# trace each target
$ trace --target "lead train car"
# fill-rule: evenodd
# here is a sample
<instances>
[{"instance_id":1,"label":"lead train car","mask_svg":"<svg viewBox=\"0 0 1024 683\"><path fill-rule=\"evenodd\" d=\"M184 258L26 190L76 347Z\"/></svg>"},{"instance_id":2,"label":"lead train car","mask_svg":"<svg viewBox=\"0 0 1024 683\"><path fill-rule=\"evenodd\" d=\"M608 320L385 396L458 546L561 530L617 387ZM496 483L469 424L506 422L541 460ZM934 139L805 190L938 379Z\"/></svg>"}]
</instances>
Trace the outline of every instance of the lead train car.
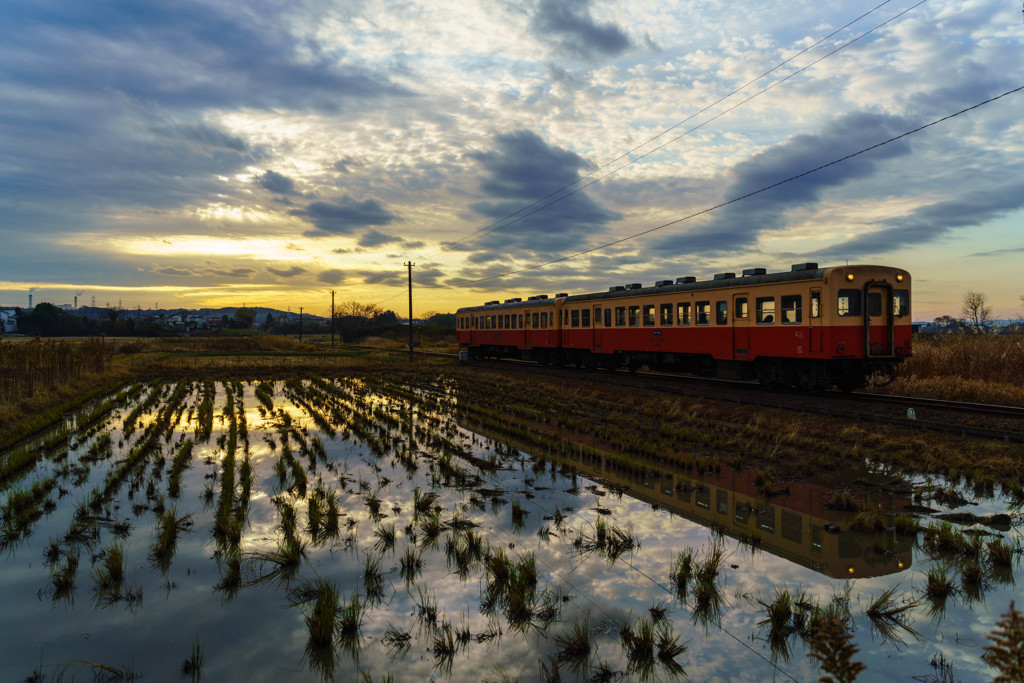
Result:
<instances>
[{"instance_id":1,"label":"lead train car","mask_svg":"<svg viewBox=\"0 0 1024 683\"><path fill-rule=\"evenodd\" d=\"M766 273L764 269L749 269L740 276L727 272L700 283L691 277L660 281L650 288L637 285L613 287L607 292L569 296L564 294L515 299L460 309L457 313L457 339L470 358L509 357L555 364L571 363L584 367L642 367L742 379L757 379L766 384L826 388L834 385L846 390L865 385L867 376L878 371L891 377L901 361L911 355L910 274L898 268L867 265L820 268L814 263L795 264L790 272Z\"/></svg>"}]
</instances>

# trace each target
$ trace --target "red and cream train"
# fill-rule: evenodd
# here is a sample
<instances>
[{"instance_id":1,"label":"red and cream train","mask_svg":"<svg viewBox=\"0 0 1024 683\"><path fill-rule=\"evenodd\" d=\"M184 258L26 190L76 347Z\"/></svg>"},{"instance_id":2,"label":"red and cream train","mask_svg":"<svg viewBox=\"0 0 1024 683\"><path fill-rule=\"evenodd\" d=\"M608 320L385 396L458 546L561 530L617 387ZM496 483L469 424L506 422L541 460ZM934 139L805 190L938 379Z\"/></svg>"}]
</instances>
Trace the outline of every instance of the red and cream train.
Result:
<instances>
[{"instance_id":1,"label":"red and cream train","mask_svg":"<svg viewBox=\"0 0 1024 683\"><path fill-rule=\"evenodd\" d=\"M510 357L548 364L566 364L613 369L624 366L634 370L645 365L651 368L741 379L757 379L764 384L848 390L864 385L868 376L878 371L892 377L899 363L911 355L910 274L898 268L867 265L820 268L814 263L795 264L789 272L767 273L761 268L715 275L713 280L697 281L692 276L660 281L647 288L639 284L611 287L608 292L577 295L536 296L459 309L457 313L457 339L469 358Z\"/></svg>"}]
</instances>

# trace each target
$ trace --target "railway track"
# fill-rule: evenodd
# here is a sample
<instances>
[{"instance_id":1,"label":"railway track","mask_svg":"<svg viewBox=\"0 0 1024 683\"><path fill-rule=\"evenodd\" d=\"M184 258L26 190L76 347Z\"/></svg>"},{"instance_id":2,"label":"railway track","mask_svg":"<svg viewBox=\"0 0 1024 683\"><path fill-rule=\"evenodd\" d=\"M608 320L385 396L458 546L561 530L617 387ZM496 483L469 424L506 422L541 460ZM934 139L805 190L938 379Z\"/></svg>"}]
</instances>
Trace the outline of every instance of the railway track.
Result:
<instances>
[{"instance_id":1,"label":"railway track","mask_svg":"<svg viewBox=\"0 0 1024 683\"><path fill-rule=\"evenodd\" d=\"M465 361L471 365L501 369L513 367L520 371L587 382L598 382L702 398L708 398L880 424L894 424L902 427L1024 444L1024 408L1017 407L857 392L852 393L830 392L813 393L772 389L754 383L669 373L590 370L561 367L541 366L531 362L506 359ZM416 352L417 354L456 359L456 354ZM393 351L398 355L406 355L407 351Z\"/></svg>"}]
</instances>

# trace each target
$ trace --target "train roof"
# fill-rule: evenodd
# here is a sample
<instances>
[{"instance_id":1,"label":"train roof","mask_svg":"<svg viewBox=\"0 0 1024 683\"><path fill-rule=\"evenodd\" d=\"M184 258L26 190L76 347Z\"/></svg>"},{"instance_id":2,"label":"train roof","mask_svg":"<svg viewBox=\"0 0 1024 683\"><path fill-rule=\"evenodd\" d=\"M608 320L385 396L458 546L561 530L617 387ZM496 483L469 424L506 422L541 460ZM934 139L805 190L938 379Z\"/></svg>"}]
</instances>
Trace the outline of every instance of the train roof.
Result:
<instances>
[{"instance_id":1,"label":"train roof","mask_svg":"<svg viewBox=\"0 0 1024 683\"><path fill-rule=\"evenodd\" d=\"M553 304L556 299L563 299L567 303L679 292L685 292L734 287L738 285L759 285L819 279L823 278L828 268L819 268L817 263L794 264L789 272L768 273L762 268L754 268L748 269L738 276L734 273L716 274L711 280L697 281L691 277L678 278L675 282L668 280L660 281L652 286L627 285L620 287L614 287L609 291L568 296L562 293L553 299L545 295L531 298L525 301L514 299L503 302L495 301L478 306L460 308L457 312L469 312L526 307L547 304Z\"/></svg>"}]
</instances>

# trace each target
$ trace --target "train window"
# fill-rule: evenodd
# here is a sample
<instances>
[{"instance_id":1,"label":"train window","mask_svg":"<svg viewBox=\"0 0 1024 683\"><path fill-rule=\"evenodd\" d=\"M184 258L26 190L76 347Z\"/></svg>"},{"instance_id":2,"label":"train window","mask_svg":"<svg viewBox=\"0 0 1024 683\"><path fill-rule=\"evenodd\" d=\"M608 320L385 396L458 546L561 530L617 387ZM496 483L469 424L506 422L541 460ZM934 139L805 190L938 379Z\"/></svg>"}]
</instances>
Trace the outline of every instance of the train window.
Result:
<instances>
[{"instance_id":1,"label":"train window","mask_svg":"<svg viewBox=\"0 0 1024 683\"><path fill-rule=\"evenodd\" d=\"M618 327L622 327L626 325L625 307L617 307L615 310L615 325Z\"/></svg>"},{"instance_id":2,"label":"train window","mask_svg":"<svg viewBox=\"0 0 1024 683\"><path fill-rule=\"evenodd\" d=\"M634 327L639 326L639 306L629 306L628 311L629 316L628 318L630 327Z\"/></svg>"},{"instance_id":3,"label":"train window","mask_svg":"<svg viewBox=\"0 0 1024 683\"><path fill-rule=\"evenodd\" d=\"M599 307L595 307L594 312L594 327L601 325L602 317L602 309Z\"/></svg>"},{"instance_id":4,"label":"train window","mask_svg":"<svg viewBox=\"0 0 1024 683\"><path fill-rule=\"evenodd\" d=\"M725 301L718 301L716 304L716 325L724 325L728 324L728 303Z\"/></svg>"},{"instance_id":5,"label":"train window","mask_svg":"<svg viewBox=\"0 0 1024 683\"><path fill-rule=\"evenodd\" d=\"M735 300L735 307L734 314L737 319L748 319L748 301L746 297L742 297Z\"/></svg>"},{"instance_id":6,"label":"train window","mask_svg":"<svg viewBox=\"0 0 1024 683\"><path fill-rule=\"evenodd\" d=\"M490 315L490 329L497 329L498 325L498 316L496 316L492 315L491 317Z\"/></svg>"},{"instance_id":7,"label":"train window","mask_svg":"<svg viewBox=\"0 0 1024 683\"><path fill-rule=\"evenodd\" d=\"M814 290L811 292L810 305L810 318L820 318L821 314L820 307L820 300L821 296L819 290Z\"/></svg>"},{"instance_id":8,"label":"train window","mask_svg":"<svg viewBox=\"0 0 1024 683\"><path fill-rule=\"evenodd\" d=\"M709 486L705 485L697 486L695 501L696 506L701 508L710 510L711 505L711 491Z\"/></svg>"},{"instance_id":9,"label":"train window","mask_svg":"<svg viewBox=\"0 0 1024 683\"><path fill-rule=\"evenodd\" d=\"M756 519L758 528L769 533L774 533L775 529L775 505L767 504L764 509L758 510Z\"/></svg>"},{"instance_id":10,"label":"train window","mask_svg":"<svg viewBox=\"0 0 1024 683\"><path fill-rule=\"evenodd\" d=\"M653 327L655 324L655 314L656 306L652 304L643 306L643 325L646 327Z\"/></svg>"},{"instance_id":11,"label":"train window","mask_svg":"<svg viewBox=\"0 0 1024 683\"><path fill-rule=\"evenodd\" d=\"M679 326L690 326L691 308L691 304L687 302L685 303L679 303L677 309L677 318Z\"/></svg>"},{"instance_id":12,"label":"train window","mask_svg":"<svg viewBox=\"0 0 1024 683\"><path fill-rule=\"evenodd\" d=\"M780 513L781 522L780 527L780 532L782 537L787 540L798 544L802 543L802 525L803 519L801 514L797 512L781 508Z\"/></svg>"},{"instance_id":13,"label":"train window","mask_svg":"<svg viewBox=\"0 0 1024 683\"><path fill-rule=\"evenodd\" d=\"M663 327L670 327L673 323L673 308L672 304L662 304L660 308L660 325Z\"/></svg>"},{"instance_id":14,"label":"train window","mask_svg":"<svg viewBox=\"0 0 1024 683\"><path fill-rule=\"evenodd\" d=\"M519 313L518 317L518 321L519 329L523 329L524 327L524 315Z\"/></svg>"},{"instance_id":15,"label":"train window","mask_svg":"<svg viewBox=\"0 0 1024 683\"><path fill-rule=\"evenodd\" d=\"M851 317L861 315L861 291L857 289L840 289L838 292L837 305L837 314L841 317Z\"/></svg>"},{"instance_id":16,"label":"train window","mask_svg":"<svg viewBox=\"0 0 1024 683\"><path fill-rule=\"evenodd\" d=\"M716 492L716 508L718 513L724 515L728 513L728 492L722 489L718 489Z\"/></svg>"},{"instance_id":17,"label":"train window","mask_svg":"<svg viewBox=\"0 0 1024 683\"><path fill-rule=\"evenodd\" d=\"M748 521L751 508L748 503L740 501L736 501L735 506L735 522L745 525Z\"/></svg>"},{"instance_id":18,"label":"train window","mask_svg":"<svg viewBox=\"0 0 1024 683\"><path fill-rule=\"evenodd\" d=\"M535 313L532 314L532 326L535 330L539 328L539 314L535 312Z\"/></svg>"},{"instance_id":19,"label":"train window","mask_svg":"<svg viewBox=\"0 0 1024 683\"><path fill-rule=\"evenodd\" d=\"M695 311L696 325L701 326L705 326L710 324L710 312L711 306L709 301L695 303Z\"/></svg>"},{"instance_id":20,"label":"train window","mask_svg":"<svg viewBox=\"0 0 1024 683\"><path fill-rule=\"evenodd\" d=\"M505 329L513 329L511 322L512 317L511 314L505 316Z\"/></svg>"},{"instance_id":21,"label":"train window","mask_svg":"<svg viewBox=\"0 0 1024 683\"><path fill-rule=\"evenodd\" d=\"M547 329L548 325L548 313L543 311L540 315L540 325L541 329Z\"/></svg>"},{"instance_id":22,"label":"train window","mask_svg":"<svg viewBox=\"0 0 1024 683\"><path fill-rule=\"evenodd\" d=\"M819 554L822 552L822 526L812 524L811 529L811 545L810 543L811 550Z\"/></svg>"},{"instance_id":23,"label":"train window","mask_svg":"<svg viewBox=\"0 0 1024 683\"><path fill-rule=\"evenodd\" d=\"M881 316L883 312L882 309L882 297L880 292L869 292L867 299L868 316Z\"/></svg>"},{"instance_id":24,"label":"train window","mask_svg":"<svg viewBox=\"0 0 1024 683\"><path fill-rule=\"evenodd\" d=\"M570 312L571 326L573 328L578 328L580 325L580 310L575 309Z\"/></svg>"},{"instance_id":25,"label":"train window","mask_svg":"<svg viewBox=\"0 0 1024 683\"><path fill-rule=\"evenodd\" d=\"M797 324L802 322L802 298L799 294L781 297L781 311L783 324Z\"/></svg>"},{"instance_id":26,"label":"train window","mask_svg":"<svg viewBox=\"0 0 1024 683\"><path fill-rule=\"evenodd\" d=\"M591 311L588 309L583 309L581 313L581 326L584 328L591 328Z\"/></svg>"},{"instance_id":27,"label":"train window","mask_svg":"<svg viewBox=\"0 0 1024 683\"><path fill-rule=\"evenodd\" d=\"M612 309L608 308L605 308L603 313L604 317L603 323L605 327L611 327L612 321Z\"/></svg>"},{"instance_id":28,"label":"train window","mask_svg":"<svg viewBox=\"0 0 1024 683\"><path fill-rule=\"evenodd\" d=\"M755 315L756 323L769 325L775 323L775 301L773 297L758 297L755 303Z\"/></svg>"},{"instance_id":29,"label":"train window","mask_svg":"<svg viewBox=\"0 0 1024 683\"><path fill-rule=\"evenodd\" d=\"M894 290L893 305L893 313L895 317L903 317L909 315L910 311L909 290L904 289Z\"/></svg>"}]
</instances>

